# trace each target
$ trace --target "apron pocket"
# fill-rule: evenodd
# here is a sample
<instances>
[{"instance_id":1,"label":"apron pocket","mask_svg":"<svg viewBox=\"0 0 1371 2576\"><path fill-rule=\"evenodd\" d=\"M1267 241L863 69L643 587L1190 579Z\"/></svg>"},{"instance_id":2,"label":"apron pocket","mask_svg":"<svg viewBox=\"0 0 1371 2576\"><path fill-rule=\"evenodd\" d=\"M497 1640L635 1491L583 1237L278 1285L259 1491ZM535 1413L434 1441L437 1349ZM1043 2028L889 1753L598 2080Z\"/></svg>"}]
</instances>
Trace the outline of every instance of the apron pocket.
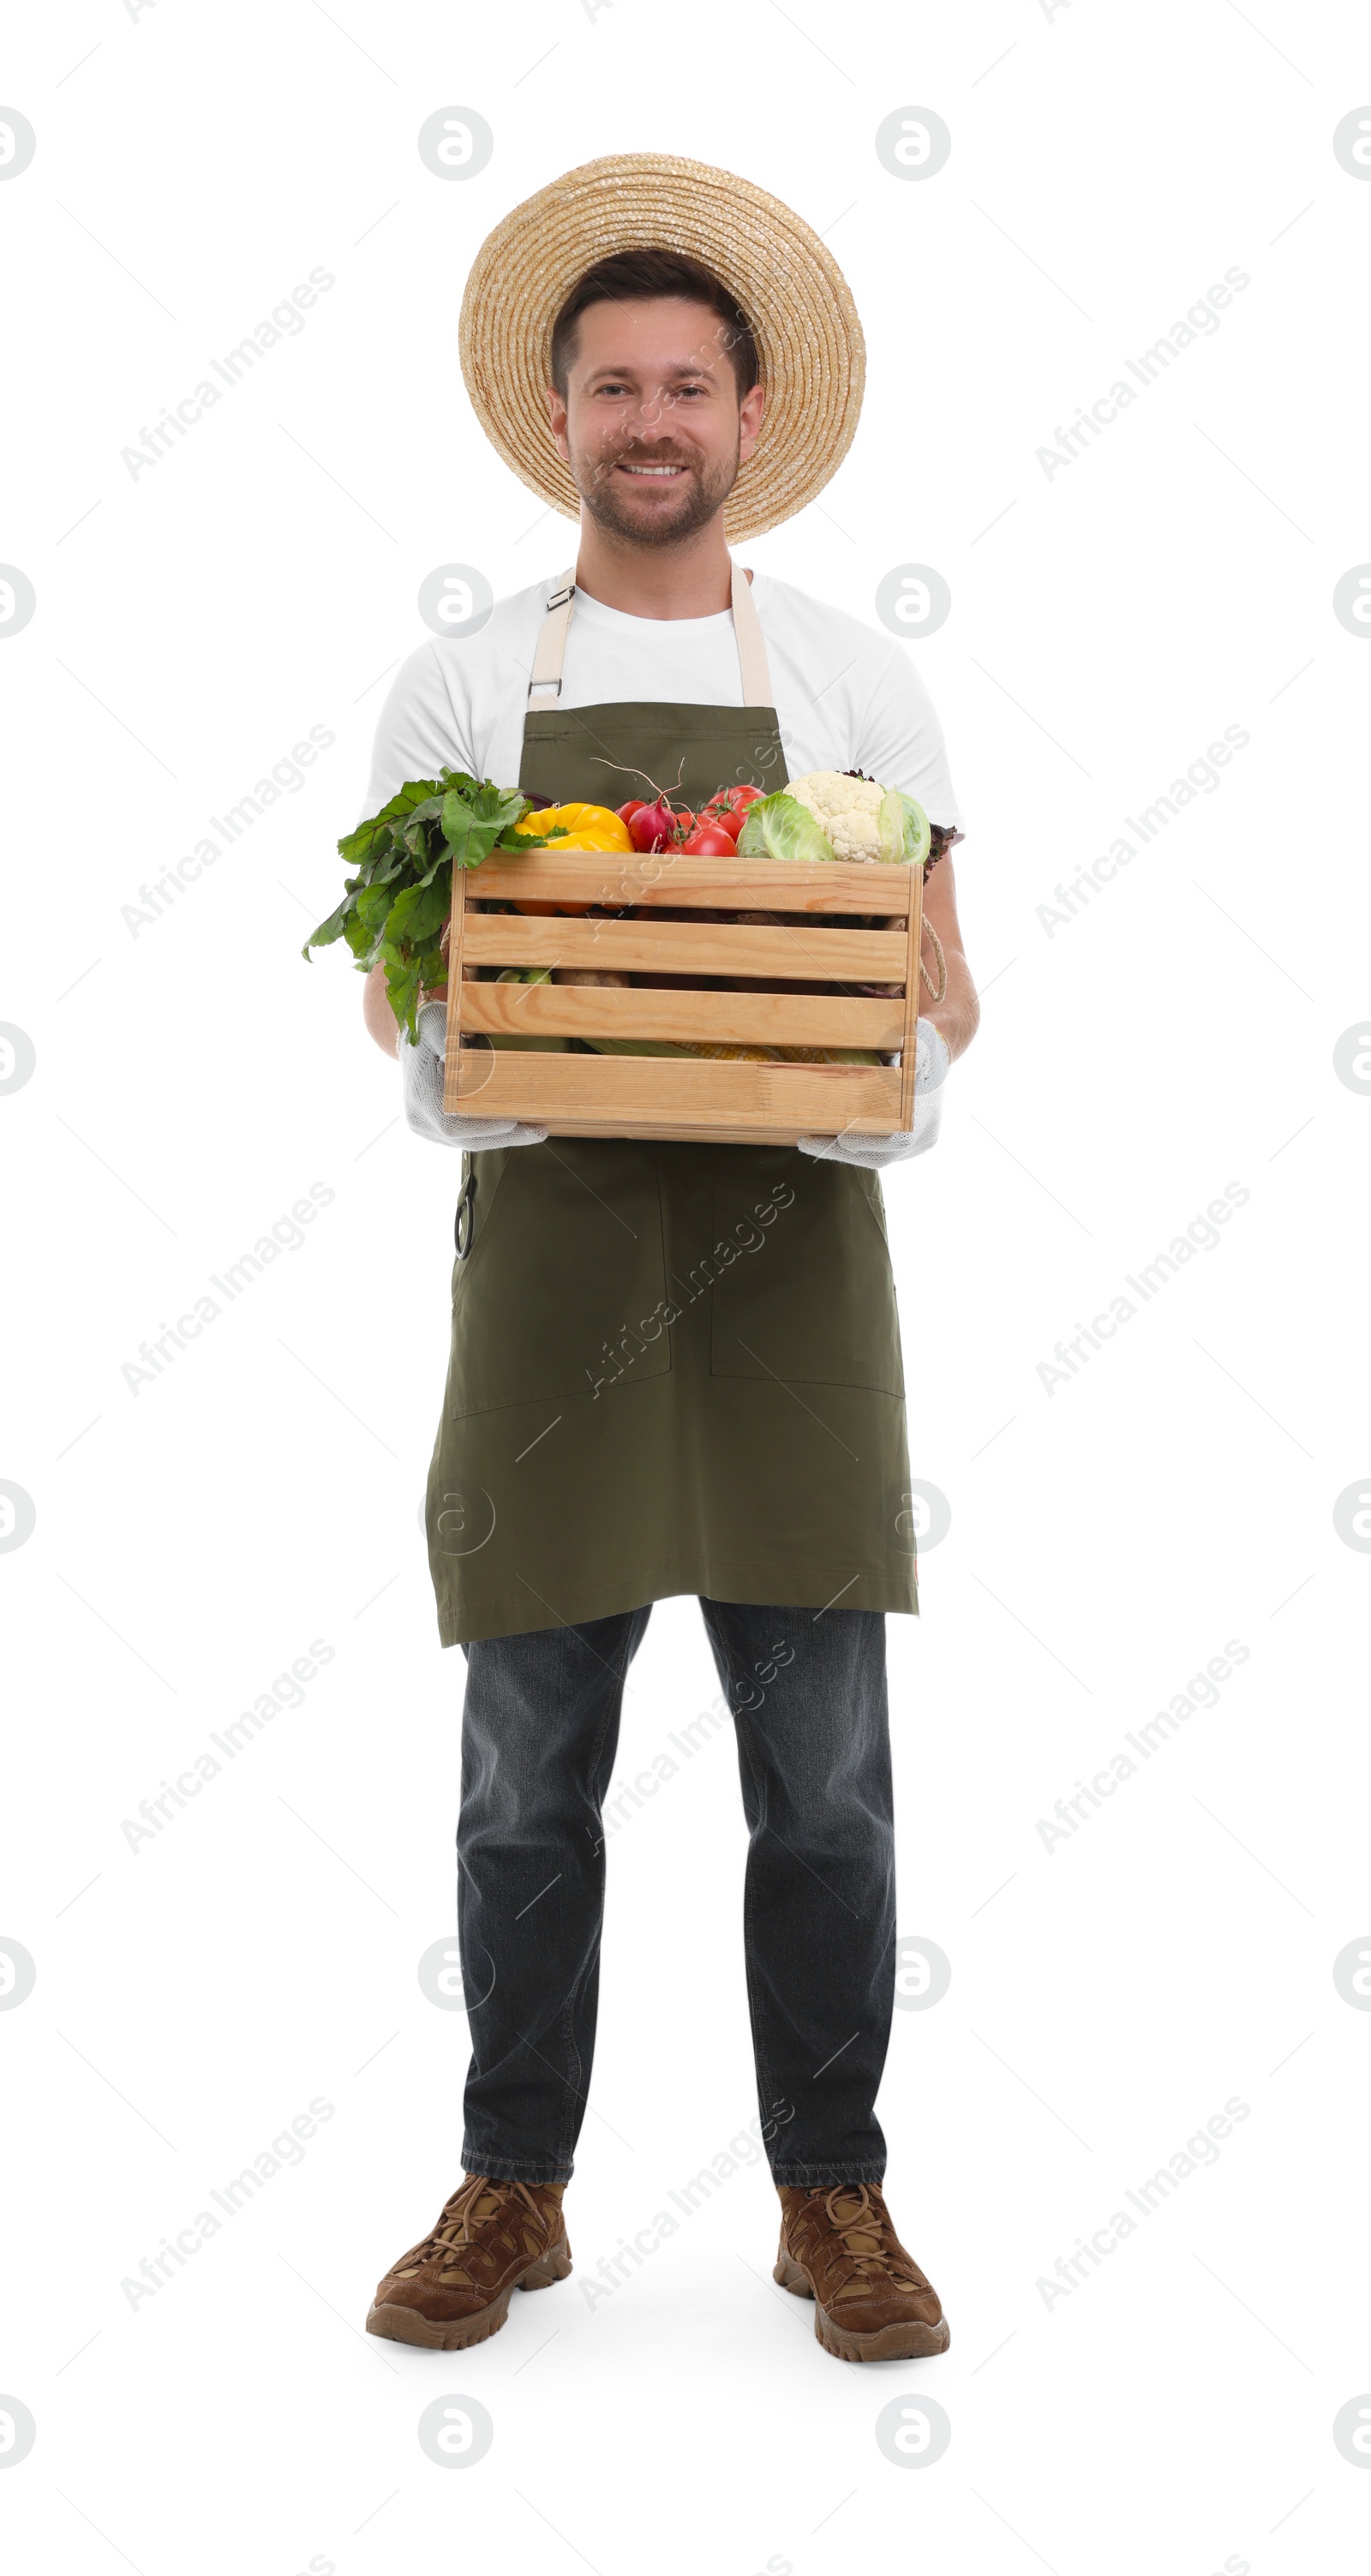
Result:
<instances>
[{"instance_id":1,"label":"apron pocket","mask_svg":"<svg viewBox=\"0 0 1371 2576\"><path fill-rule=\"evenodd\" d=\"M481 1154L473 1241L467 1260L454 1264L453 1331L447 1409L452 1420L498 1408L584 1396L663 1374L671 1368L665 1271L655 1150L643 1143L558 1138L556 1145L507 1149L502 1158ZM487 1183L483 1167L499 1158L504 1168Z\"/></svg>"},{"instance_id":2,"label":"apron pocket","mask_svg":"<svg viewBox=\"0 0 1371 2576\"><path fill-rule=\"evenodd\" d=\"M715 1150L711 1372L715 1376L853 1386L903 1397L904 1386L897 1307L877 1177L854 1167L818 1162L788 1147L746 1147Z\"/></svg>"}]
</instances>

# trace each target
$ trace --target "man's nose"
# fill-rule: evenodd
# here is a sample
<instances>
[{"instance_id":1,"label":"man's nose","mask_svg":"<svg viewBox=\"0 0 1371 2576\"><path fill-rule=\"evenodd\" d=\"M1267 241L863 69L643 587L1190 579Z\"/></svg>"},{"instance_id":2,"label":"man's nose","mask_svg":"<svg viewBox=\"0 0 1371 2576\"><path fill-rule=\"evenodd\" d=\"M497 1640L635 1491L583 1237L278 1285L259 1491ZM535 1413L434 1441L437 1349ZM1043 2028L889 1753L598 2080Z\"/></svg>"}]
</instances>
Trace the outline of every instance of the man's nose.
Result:
<instances>
[{"instance_id":1,"label":"man's nose","mask_svg":"<svg viewBox=\"0 0 1371 2576\"><path fill-rule=\"evenodd\" d=\"M630 421L638 424L644 437L648 439L665 436L665 424L672 419L674 412L674 401L668 389L660 388L640 396L636 404L630 405L627 416Z\"/></svg>"}]
</instances>

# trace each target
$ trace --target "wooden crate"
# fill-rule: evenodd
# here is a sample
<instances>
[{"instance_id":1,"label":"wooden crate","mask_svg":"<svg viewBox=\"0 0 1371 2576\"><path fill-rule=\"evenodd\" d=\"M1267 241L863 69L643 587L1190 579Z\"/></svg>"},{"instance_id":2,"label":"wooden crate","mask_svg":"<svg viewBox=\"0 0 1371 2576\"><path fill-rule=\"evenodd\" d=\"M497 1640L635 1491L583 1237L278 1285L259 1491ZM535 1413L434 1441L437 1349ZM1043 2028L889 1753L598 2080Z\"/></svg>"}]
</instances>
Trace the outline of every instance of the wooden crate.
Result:
<instances>
[{"instance_id":1,"label":"wooden crate","mask_svg":"<svg viewBox=\"0 0 1371 2576\"><path fill-rule=\"evenodd\" d=\"M682 1141L794 1144L803 1134L908 1130L912 1126L915 1024L918 1006L923 867L574 852L555 850L496 856L474 871L456 870L449 961L445 1109L473 1115L514 1116L564 1136L650 1137ZM863 1049L898 1055L895 1064L853 1067L494 1049L461 1040L499 1035ZM477 979L477 969L534 966L773 980L773 989L753 992L500 983ZM621 917L492 913L481 908L491 901L583 902L617 909ZM654 911L711 911L724 908L780 915L773 925L652 918ZM843 913L879 916L893 927L857 930L830 920ZM776 991L781 982L845 985L843 993ZM899 986L899 998L871 998L852 988L874 982Z\"/></svg>"}]
</instances>

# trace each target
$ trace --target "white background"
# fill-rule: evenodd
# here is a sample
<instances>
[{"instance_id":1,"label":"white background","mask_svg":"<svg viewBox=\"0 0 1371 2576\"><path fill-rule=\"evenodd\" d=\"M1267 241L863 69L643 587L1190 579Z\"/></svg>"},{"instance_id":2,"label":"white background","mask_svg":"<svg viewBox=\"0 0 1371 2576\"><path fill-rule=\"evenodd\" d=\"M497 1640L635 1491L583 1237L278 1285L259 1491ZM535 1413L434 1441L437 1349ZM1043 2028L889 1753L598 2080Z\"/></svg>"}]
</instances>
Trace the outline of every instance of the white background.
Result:
<instances>
[{"instance_id":1,"label":"white background","mask_svg":"<svg viewBox=\"0 0 1371 2576\"><path fill-rule=\"evenodd\" d=\"M37 613L0 647L8 729L7 962L0 1013L36 1046L34 1078L2 1100L11 1219L3 1475L34 1498L35 1532L0 1564L11 1645L3 1923L38 1963L33 1996L0 2020L11 2088L1 2381L39 2428L0 2490L18 2568L367 2572L407 2564L813 2576L905 2552L960 2570L1275 2570L1362 2565L1371 2480L1333 2445L1335 2411L1371 2385L1364 2191L1367 2016L1339 1999L1331 1963L1367 1932L1364 1555L1334 1529L1335 1499L1365 1477L1365 1098L1334 1074L1333 1046L1366 1009L1365 807L1353 761L1371 649L1333 616L1333 584L1371 551L1365 484L1364 247L1371 193L1334 160L1333 127L1371 96L1371 46L1353 9L991 0L900 20L876 8L528 0L489 14L366 0L210 9L88 0L13 25L4 96L38 134L32 167L0 189L10 313L3 555L34 583ZM754 2114L739 1937L743 1820L722 1735L612 1841L599 2060L568 2211L577 2274L467 2356L402 2350L360 2334L373 2282L457 2182L465 2022L425 2001L415 1963L451 1927L461 1653L440 1651L417 1512L441 1396L456 1161L411 1139L341 950L304 967L299 942L334 901L387 673L423 636L415 593L436 564L476 563L499 595L564 562L569 538L485 447L462 397L455 321L468 262L506 208L574 162L622 147L723 160L789 200L832 242L864 316L872 366L859 439L821 503L743 554L871 622L881 575L922 561L951 584L952 616L920 645L969 826L957 875L985 1024L953 1077L939 1150L887 1184L911 1380L912 1468L950 1501L951 1533L922 1560L922 1617L890 1622L903 1934L942 1945L953 1982L935 2010L897 2013L883 2098L893 2211L953 2319L946 2359L860 2371L829 2360L771 2276L777 2206L756 2164L593 2308L581 2284ZM621 1771L636 1771L716 1688L694 1603L658 1607L626 1701ZM136 480L120 453L318 264L337 280L295 335ZM135 1854L120 1823L319 1637L335 1658L269 1731ZM136 1395L120 1368L316 1180L336 1193L305 1238ZM302 2159L136 2310L119 2284L319 2095L334 2108ZM316 723L337 737L305 781L136 938L121 911ZM1248 1662L1090 1821L1048 1852L1036 1823L1233 1638ZM1049 479L1035 454L1234 264L1250 287L1086 453ZM1049 938L1037 911L1232 723L1251 744L1128 868ZM1037 1367L1232 1181L1250 1201L1116 1337L1049 1393ZM1250 2107L1220 2155L1051 2307L1036 2285L1234 2095ZM496 2427L486 2459L455 2475L419 2449L419 2410L447 2392L480 2397ZM446 184L418 160L418 126L449 103L479 109L496 140L484 173ZM946 169L910 184L877 161L876 126L905 104L935 108L954 137ZM944 2458L911 2472L877 2448L878 2411L922 2390L952 2419Z\"/></svg>"}]
</instances>

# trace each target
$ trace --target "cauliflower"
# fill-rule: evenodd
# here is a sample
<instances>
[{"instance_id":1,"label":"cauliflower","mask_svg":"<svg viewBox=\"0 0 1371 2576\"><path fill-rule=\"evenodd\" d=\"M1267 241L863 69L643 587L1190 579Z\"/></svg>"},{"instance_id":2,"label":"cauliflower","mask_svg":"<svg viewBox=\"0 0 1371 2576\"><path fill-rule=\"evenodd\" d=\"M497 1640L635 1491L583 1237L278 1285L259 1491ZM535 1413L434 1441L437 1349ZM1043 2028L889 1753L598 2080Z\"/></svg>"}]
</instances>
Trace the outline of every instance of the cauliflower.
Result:
<instances>
[{"instance_id":1,"label":"cauliflower","mask_svg":"<svg viewBox=\"0 0 1371 2576\"><path fill-rule=\"evenodd\" d=\"M886 788L856 772L816 771L790 784L784 792L817 823L840 861L868 862L921 862L928 857L931 835L929 821L917 801L900 789Z\"/></svg>"},{"instance_id":2,"label":"cauliflower","mask_svg":"<svg viewBox=\"0 0 1371 2576\"><path fill-rule=\"evenodd\" d=\"M858 777L821 769L789 783L785 792L805 807L831 843L840 861L879 862L888 855L882 841L881 810L885 791L877 783Z\"/></svg>"},{"instance_id":3,"label":"cauliflower","mask_svg":"<svg viewBox=\"0 0 1371 2576\"><path fill-rule=\"evenodd\" d=\"M751 803L736 843L740 858L765 856L786 861L843 861L859 863L922 862L928 855L931 828L921 806L901 789L887 789L859 774L816 771Z\"/></svg>"}]
</instances>

